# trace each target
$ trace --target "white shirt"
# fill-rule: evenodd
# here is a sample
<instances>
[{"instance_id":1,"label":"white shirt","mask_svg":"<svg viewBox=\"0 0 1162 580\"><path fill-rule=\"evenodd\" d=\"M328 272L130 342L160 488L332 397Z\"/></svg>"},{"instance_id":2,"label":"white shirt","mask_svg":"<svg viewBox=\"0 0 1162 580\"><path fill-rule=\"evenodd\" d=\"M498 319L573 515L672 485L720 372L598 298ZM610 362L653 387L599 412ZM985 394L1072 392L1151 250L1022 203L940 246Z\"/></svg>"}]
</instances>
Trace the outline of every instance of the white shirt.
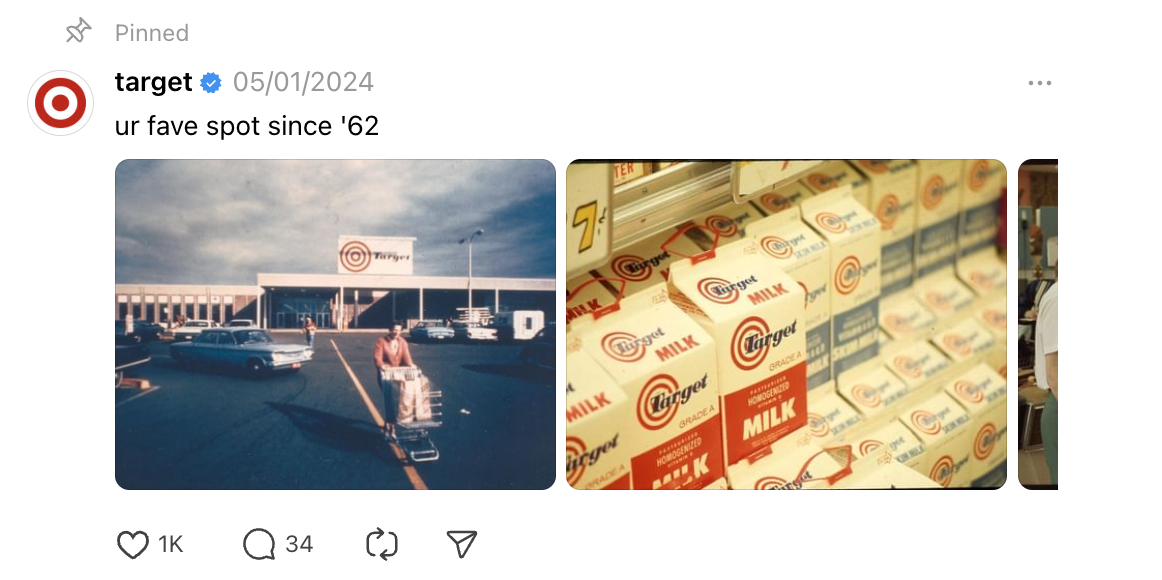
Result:
<instances>
[{"instance_id":1,"label":"white shirt","mask_svg":"<svg viewBox=\"0 0 1162 580\"><path fill-rule=\"evenodd\" d=\"M1038 306L1035 340L1035 374L1037 386L1042 389L1049 389L1045 358L1047 354L1058 353L1058 282L1047 291L1043 295Z\"/></svg>"}]
</instances>

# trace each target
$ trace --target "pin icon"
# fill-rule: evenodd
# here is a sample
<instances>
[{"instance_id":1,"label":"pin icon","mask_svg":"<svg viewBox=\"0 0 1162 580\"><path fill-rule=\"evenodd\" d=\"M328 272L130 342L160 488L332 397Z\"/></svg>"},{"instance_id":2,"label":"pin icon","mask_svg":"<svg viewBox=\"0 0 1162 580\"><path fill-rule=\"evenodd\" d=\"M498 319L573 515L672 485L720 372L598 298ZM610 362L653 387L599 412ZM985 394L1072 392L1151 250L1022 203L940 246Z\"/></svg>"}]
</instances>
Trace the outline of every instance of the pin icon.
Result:
<instances>
[{"instance_id":1,"label":"pin icon","mask_svg":"<svg viewBox=\"0 0 1162 580\"><path fill-rule=\"evenodd\" d=\"M446 535L455 543L459 558L463 560L477 536L477 531L448 531Z\"/></svg>"}]
</instances>

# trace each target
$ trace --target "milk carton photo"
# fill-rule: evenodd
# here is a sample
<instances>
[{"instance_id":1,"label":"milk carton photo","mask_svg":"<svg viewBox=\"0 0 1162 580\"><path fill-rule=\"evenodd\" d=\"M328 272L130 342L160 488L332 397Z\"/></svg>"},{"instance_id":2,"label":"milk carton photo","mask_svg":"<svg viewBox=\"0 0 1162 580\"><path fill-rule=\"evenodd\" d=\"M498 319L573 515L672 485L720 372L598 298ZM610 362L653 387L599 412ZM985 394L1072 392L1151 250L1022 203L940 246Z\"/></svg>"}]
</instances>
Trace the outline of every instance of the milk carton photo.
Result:
<instances>
[{"instance_id":1,"label":"milk carton photo","mask_svg":"<svg viewBox=\"0 0 1162 580\"><path fill-rule=\"evenodd\" d=\"M617 311L598 317L576 330L583 347L623 391L631 409L631 417L618 442L627 446L630 457L632 489L699 489L724 476L715 350L711 336L670 302L666 286L659 284L622 300Z\"/></svg>"},{"instance_id":2,"label":"milk carton photo","mask_svg":"<svg viewBox=\"0 0 1162 580\"><path fill-rule=\"evenodd\" d=\"M717 359L718 392L721 396L727 465L736 463L752 453L767 447L788 433L804 425L807 419L807 374L805 308L805 293L796 280L777 268L772 268L752 241L744 240L716 249L712 258L682 260L673 264L671 274L671 299L712 337Z\"/></svg>"},{"instance_id":3,"label":"milk carton photo","mask_svg":"<svg viewBox=\"0 0 1162 580\"><path fill-rule=\"evenodd\" d=\"M768 215L772 215L798 206L803 200L812 196L813 192L805 185L800 182L793 183L780 187L759 196L749 202Z\"/></svg>"},{"instance_id":4,"label":"milk carton photo","mask_svg":"<svg viewBox=\"0 0 1162 580\"><path fill-rule=\"evenodd\" d=\"M971 482L969 462L971 440L970 435L971 420L967 412L946 393L942 391L923 402L905 410L898 419L925 445L925 457L918 467L919 472L946 488L968 487Z\"/></svg>"},{"instance_id":5,"label":"milk carton photo","mask_svg":"<svg viewBox=\"0 0 1162 580\"><path fill-rule=\"evenodd\" d=\"M582 349L579 341L574 340L566 342L566 477L570 486L580 490L603 489L630 489L630 454L622 431L631 425L631 409L624 393L589 354Z\"/></svg>"},{"instance_id":6,"label":"milk carton photo","mask_svg":"<svg viewBox=\"0 0 1162 580\"><path fill-rule=\"evenodd\" d=\"M953 363L931 344L926 341L921 341L900 347L890 360L885 361L885 365L890 371L907 385L909 391L914 392L923 390L930 387L934 387L937 382L945 378Z\"/></svg>"},{"instance_id":7,"label":"milk carton photo","mask_svg":"<svg viewBox=\"0 0 1162 580\"><path fill-rule=\"evenodd\" d=\"M846 372L878 355L878 340L880 281L880 223L862 206L853 199L849 187L843 187L805 200L801 205L803 221L827 241L830 248L830 283L832 331L832 359L833 375L839 379Z\"/></svg>"},{"instance_id":8,"label":"milk carton photo","mask_svg":"<svg viewBox=\"0 0 1162 580\"><path fill-rule=\"evenodd\" d=\"M945 391L967 410L971 418L971 454L969 458L969 477L974 482L984 477L1005 461L1007 453L1007 392L1005 379L983 363L954 378L945 387Z\"/></svg>"},{"instance_id":9,"label":"milk carton photo","mask_svg":"<svg viewBox=\"0 0 1162 580\"><path fill-rule=\"evenodd\" d=\"M997 340L992 332L988 331L976 321L970 318L934 335L931 340L952 362L951 374L958 374L984 360L987 355L997 346Z\"/></svg>"},{"instance_id":10,"label":"milk carton photo","mask_svg":"<svg viewBox=\"0 0 1162 580\"><path fill-rule=\"evenodd\" d=\"M673 237L677 229L670 229L645 239L628 247L614 250L608 263L596 270L598 277L622 279L626 281L625 296L630 296L667 280L671 263L682 256L699 253L703 250L692 240L684 236ZM667 241L671 242L663 248Z\"/></svg>"},{"instance_id":11,"label":"milk carton photo","mask_svg":"<svg viewBox=\"0 0 1162 580\"><path fill-rule=\"evenodd\" d=\"M1005 186L1005 168L998 160L987 160L973 159L964 161L962 196L958 238L958 256L966 256L995 245L998 229L998 201Z\"/></svg>"},{"instance_id":12,"label":"milk carton photo","mask_svg":"<svg viewBox=\"0 0 1162 580\"><path fill-rule=\"evenodd\" d=\"M845 186L850 186L854 200L865 208L870 208L870 185L866 177L847 162L843 160L830 160L813 169L800 179L800 182L816 195L823 193Z\"/></svg>"},{"instance_id":13,"label":"milk carton photo","mask_svg":"<svg viewBox=\"0 0 1162 580\"><path fill-rule=\"evenodd\" d=\"M751 228L752 238L760 250L760 255L769 260L772 265L794 278L806 291L806 308L803 319L806 330L808 389L812 391L832 384L831 357L830 251L826 242L816 233L802 222L799 207L791 208L754 223Z\"/></svg>"},{"instance_id":14,"label":"milk carton photo","mask_svg":"<svg viewBox=\"0 0 1162 580\"><path fill-rule=\"evenodd\" d=\"M961 201L961 183L964 166L963 159L947 160L917 160L918 174L918 185L916 209L916 263L917 279L952 268L957 254L958 217Z\"/></svg>"},{"instance_id":15,"label":"milk carton photo","mask_svg":"<svg viewBox=\"0 0 1162 580\"><path fill-rule=\"evenodd\" d=\"M861 367L861 372L852 372L838 383L838 393L853 406L855 410L865 417L867 421L874 421L882 417L893 416L894 411L908 393L907 384L880 363Z\"/></svg>"},{"instance_id":16,"label":"milk carton photo","mask_svg":"<svg viewBox=\"0 0 1162 580\"><path fill-rule=\"evenodd\" d=\"M915 243L916 221L917 167L914 160L856 160L857 167L868 179L870 191L870 204L866 207L872 211L881 224L881 296L885 298L903 291L912 286L915 275Z\"/></svg>"},{"instance_id":17,"label":"milk carton photo","mask_svg":"<svg viewBox=\"0 0 1162 580\"><path fill-rule=\"evenodd\" d=\"M570 280L566 283L566 330L572 330L574 320L592 320L587 315L610 308L617 303L617 293L625 281L615 280L599 280L585 273Z\"/></svg>"}]
</instances>

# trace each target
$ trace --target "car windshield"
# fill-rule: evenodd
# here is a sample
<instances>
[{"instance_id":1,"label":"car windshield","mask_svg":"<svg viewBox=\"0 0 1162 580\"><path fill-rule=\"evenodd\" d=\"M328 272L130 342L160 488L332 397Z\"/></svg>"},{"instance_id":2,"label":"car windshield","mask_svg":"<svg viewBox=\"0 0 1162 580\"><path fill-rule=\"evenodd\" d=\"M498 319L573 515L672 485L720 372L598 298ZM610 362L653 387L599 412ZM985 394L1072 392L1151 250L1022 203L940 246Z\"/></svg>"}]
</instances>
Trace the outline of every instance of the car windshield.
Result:
<instances>
[{"instance_id":1,"label":"car windshield","mask_svg":"<svg viewBox=\"0 0 1162 580\"><path fill-rule=\"evenodd\" d=\"M239 345L252 344L264 344L273 342L270 336L265 331L259 330L252 330L250 331L242 331L234 333L234 335Z\"/></svg>"}]
</instances>

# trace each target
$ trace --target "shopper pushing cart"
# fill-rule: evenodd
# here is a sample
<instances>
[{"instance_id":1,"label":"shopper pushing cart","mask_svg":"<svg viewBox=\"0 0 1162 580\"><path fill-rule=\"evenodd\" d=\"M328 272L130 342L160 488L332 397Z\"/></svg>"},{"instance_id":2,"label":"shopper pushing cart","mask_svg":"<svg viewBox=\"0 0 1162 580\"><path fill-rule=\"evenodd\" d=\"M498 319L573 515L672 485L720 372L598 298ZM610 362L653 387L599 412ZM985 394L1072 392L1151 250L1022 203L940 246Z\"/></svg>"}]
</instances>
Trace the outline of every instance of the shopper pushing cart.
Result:
<instances>
[{"instance_id":1,"label":"shopper pushing cart","mask_svg":"<svg viewBox=\"0 0 1162 580\"><path fill-rule=\"evenodd\" d=\"M407 342L402 336L402 326L395 323L387 335L377 339L374 354L374 359L378 373L379 385L385 402L384 425L384 436L402 447L412 461L435 461L440 455L429 437L429 431L441 425L438 419L441 393L431 387L427 379L413 362Z\"/></svg>"}]
</instances>

